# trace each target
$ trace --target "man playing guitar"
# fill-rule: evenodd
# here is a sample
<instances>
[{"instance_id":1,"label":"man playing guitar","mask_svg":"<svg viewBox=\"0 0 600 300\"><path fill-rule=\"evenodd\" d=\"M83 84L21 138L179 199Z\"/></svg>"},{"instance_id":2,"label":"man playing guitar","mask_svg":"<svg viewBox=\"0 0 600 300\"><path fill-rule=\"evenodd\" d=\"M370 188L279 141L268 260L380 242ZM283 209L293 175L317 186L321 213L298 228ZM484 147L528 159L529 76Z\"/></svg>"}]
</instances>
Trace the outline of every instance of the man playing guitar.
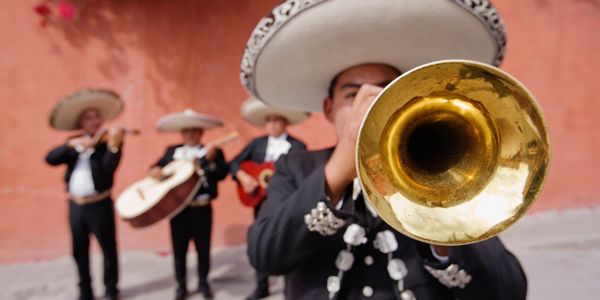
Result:
<instances>
[{"instance_id":1,"label":"man playing guitar","mask_svg":"<svg viewBox=\"0 0 600 300\"><path fill-rule=\"evenodd\" d=\"M173 248L175 276L177 281L176 300L185 299L188 294L186 283L186 257L189 241L193 239L198 257L198 291L205 299L211 299L213 295L207 280L210 267L210 248L212 225L212 210L211 201L217 197L217 184L227 176L228 167L222 151L214 145L200 145L204 130L216 127L222 126L222 122L216 119L193 111L188 109L180 113L175 113L165 116L158 121L156 126L159 131L181 132L182 144L167 147L166 151L150 171L150 175L159 180L163 177L162 168L174 160L186 160L197 161L201 177L200 186L196 194L188 206L182 210L170 220L171 239Z\"/></svg>"},{"instance_id":2,"label":"man playing guitar","mask_svg":"<svg viewBox=\"0 0 600 300\"><path fill-rule=\"evenodd\" d=\"M230 163L230 171L232 176L242 188L245 193L252 194L255 190L259 188L259 179L250 175L248 170L243 170L242 163L250 161L258 163L266 163L276 161L281 155L286 154L290 151L301 150L306 150L306 145L299 140L289 135L286 131L288 125L293 125L303 121L310 115L306 113L287 110L265 105L264 103L256 99L252 98L247 100L242 104L241 111L242 115L246 121L257 126L264 126L267 135L253 139ZM256 276L257 282L254 292L246 299L259 299L269 296L268 281L268 274L257 272ZM262 200L254 208L254 215L257 216L261 205Z\"/></svg>"}]
</instances>

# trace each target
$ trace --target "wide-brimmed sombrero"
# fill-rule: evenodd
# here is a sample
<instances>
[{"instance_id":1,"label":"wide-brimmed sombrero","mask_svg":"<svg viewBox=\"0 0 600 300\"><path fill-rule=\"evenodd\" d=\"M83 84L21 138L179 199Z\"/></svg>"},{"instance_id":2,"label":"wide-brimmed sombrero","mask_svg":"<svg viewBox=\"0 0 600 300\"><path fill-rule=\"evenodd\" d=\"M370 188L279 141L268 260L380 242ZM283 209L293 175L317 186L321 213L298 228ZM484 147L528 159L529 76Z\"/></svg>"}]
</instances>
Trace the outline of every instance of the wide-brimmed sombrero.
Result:
<instances>
[{"instance_id":1,"label":"wide-brimmed sombrero","mask_svg":"<svg viewBox=\"0 0 600 300\"><path fill-rule=\"evenodd\" d=\"M381 63L390 65L402 71L406 71L429 62L446 59L468 59L498 66L502 62L506 41L503 22L500 16L487 0L379 0L375 1L355 0L316 0L310 1L288 0L278 5L258 23L247 43L241 63L241 81L250 94L272 105L300 110L320 111L330 82L338 73L350 67L367 63Z\"/></svg>"},{"instance_id":2,"label":"wide-brimmed sombrero","mask_svg":"<svg viewBox=\"0 0 600 300\"><path fill-rule=\"evenodd\" d=\"M83 112L89 109L96 109L99 111L101 118L105 121L115 118L122 110L124 104L118 94L112 91L103 89L84 89L63 98L55 105L51 112L49 120L50 126L58 130L75 130L79 129L78 122L80 117Z\"/></svg>"},{"instance_id":3,"label":"wide-brimmed sombrero","mask_svg":"<svg viewBox=\"0 0 600 300\"><path fill-rule=\"evenodd\" d=\"M159 119L156 124L156 128L160 131L172 132L176 131L180 131L184 129L198 128L207 129L222 126L223 122L213 117L199 113L191 109L187 109L181 112L173 113L164 116Z\"/></svg>"},{"instance_id":4,"label":"wide-brimmed sombrero","mask_svg":"<svg viewBox=\"0 0 600 300\"><path fill-rule=\"evenodd\" d=\"M265 104L265 103L255 98L252 97L243 102L240 110L242 115L245 120L255 125L260 126L265 125L267 116L272 115L276 115L285 118L288 122L289 125L297 124L307 119L310 115L309 113L305 112L286 109Z\"/></svg>"}]
</instances>

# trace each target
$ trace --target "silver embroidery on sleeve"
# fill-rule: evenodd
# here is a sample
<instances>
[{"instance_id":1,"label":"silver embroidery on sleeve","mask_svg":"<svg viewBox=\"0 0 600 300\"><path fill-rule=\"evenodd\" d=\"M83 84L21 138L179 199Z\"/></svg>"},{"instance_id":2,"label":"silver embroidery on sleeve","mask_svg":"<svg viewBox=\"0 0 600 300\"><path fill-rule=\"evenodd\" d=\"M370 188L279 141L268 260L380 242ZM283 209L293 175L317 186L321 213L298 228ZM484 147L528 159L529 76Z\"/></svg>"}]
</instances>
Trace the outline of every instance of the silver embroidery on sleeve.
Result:
<instances>
[{"instance_id":1,"label":"silver embroidery on sleeve","mask_svg":"<svg viewBox=\"0 0 600 300\"><path fill-rule=\"evenodd\" d=\"M425 265L425 269L433 276L438 279L440 283L449 288L464 288L471 281L472 277L466 271L462 269L456 264L452 264L445 269L435 269L429 266Z\"/></svg>"},{"instance_id":2,"label":"silver embroidery on sleeve","mask_svg":"<svg viewBox=\"0 0 600 300\"><path fill-rule=\"evenodd\" d=\"M311 209L310 213L305 215L304 218L309 231L313 232L317 232L324 236L329 236L335 234L339 228L343 226L345 222L343 219L337 218L327 206L324 202L319 202L316 208Z\"/></svg>"}]
</instances>

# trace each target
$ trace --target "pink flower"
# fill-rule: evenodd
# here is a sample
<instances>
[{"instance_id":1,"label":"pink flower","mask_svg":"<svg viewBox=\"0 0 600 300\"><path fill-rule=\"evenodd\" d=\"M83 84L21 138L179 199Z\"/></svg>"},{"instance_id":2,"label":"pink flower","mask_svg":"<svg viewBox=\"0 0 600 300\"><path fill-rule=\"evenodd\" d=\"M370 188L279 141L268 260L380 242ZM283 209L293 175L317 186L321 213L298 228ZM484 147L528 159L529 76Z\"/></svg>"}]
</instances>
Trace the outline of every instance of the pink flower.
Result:
<instances>
[{"instance_id":1,"label":"pink flower","mask_svg":"<svg viewBox=\"0 0 600 300\"><path fill-rule=\"evenodd\" d=\"M43 3L35 6L34 7L34 11L41 16L44 17L48 16L51 12L50 8L47 4Z\"/></svg>"},{"instance_id":2,"label":"pink flower","mask_svg":"<svg viewBox=\"0 0 600 300\"><path fill-rule=\"evenodd\" d=\"M156 254L159 256L163 257L168 255L169 253L169 252L164 250L160 250L155 252L157 253Z\"/></svg>"},{"instance_id":3,"label":"pink flower","mask_svg":"<svg viewBox=\"0 0 600 300\"><path fill-rule=\"evenodd\" d=\"M57 13L63 18L67 20L73 20L75 16L77 11L76 7L72 4L68 2L61 1L61 2L56 5Z\"/></svg>"}]
</instances>

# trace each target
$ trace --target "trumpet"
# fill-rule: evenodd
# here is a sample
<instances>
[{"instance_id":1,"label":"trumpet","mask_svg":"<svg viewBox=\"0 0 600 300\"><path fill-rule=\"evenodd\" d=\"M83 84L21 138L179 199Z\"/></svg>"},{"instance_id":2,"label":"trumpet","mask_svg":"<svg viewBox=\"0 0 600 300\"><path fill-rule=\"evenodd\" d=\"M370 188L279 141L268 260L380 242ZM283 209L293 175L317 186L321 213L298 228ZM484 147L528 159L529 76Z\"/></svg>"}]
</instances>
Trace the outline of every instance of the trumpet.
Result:
<instances>
[{"instance_id":1,"label":"trumpet","mask_svg":"<svg viewBox=\"0 0 600 300\"><path fill-rule=\"evenodd\" d=\"M402 75L387 86L372 104L363 120L358 136L356 156L357 173L364 195L385 222L404 235L430 244L450 246L469 244L490 238L509 227L525 214L537 197L547 176L550 157L549 137L542 113L533 95L517 80L502 70L486 64L463 60L447 60L424 65Z\"/></svg>"}]
</instances>

